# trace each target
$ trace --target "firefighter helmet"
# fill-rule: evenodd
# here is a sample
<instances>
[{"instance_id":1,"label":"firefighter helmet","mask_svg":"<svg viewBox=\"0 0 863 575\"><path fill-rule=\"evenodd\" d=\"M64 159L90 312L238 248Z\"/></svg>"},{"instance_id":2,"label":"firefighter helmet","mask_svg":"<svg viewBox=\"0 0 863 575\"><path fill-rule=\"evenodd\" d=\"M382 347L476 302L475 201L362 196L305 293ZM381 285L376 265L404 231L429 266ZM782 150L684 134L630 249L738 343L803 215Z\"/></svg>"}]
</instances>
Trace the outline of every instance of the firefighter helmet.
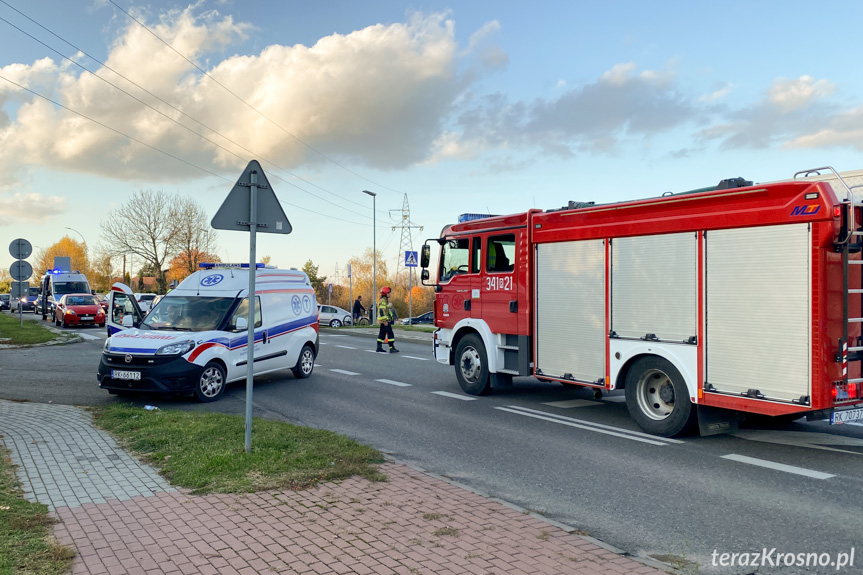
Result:
<instances>
[{"instance_id":1,"label":"firefighter helmet","mask_svg":"<svg viewBox=\"0 0 863 575\"><path fill-rule=\"evenodd\" d=\"M390 287L389 287L384 286L380 291L381 296L386 297L388 297L392 291Z\"/></svg>"}]
</instances>

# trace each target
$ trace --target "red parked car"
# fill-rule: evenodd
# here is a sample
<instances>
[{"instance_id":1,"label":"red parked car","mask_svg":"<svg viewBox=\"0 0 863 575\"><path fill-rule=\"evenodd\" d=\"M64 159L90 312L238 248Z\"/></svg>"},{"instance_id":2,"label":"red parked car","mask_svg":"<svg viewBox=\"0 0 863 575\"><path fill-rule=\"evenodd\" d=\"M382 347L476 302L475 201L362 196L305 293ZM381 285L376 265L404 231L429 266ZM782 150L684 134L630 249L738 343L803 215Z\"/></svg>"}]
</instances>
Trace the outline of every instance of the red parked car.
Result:
<instances>
[{"instance_id":1,"label":"red parked car","mask_svg":"<svg viewBox=\"0 0 863 575\"><path fill-rule=\"evenodd\" d=\"M97 325L100 327L105 327L105 313L101 306L93 295L84 293L77 294L66 294L62 296L55 306L54 315L55 324L59 326L67 327L71 325Z\"/></svg>"}]
</instances>

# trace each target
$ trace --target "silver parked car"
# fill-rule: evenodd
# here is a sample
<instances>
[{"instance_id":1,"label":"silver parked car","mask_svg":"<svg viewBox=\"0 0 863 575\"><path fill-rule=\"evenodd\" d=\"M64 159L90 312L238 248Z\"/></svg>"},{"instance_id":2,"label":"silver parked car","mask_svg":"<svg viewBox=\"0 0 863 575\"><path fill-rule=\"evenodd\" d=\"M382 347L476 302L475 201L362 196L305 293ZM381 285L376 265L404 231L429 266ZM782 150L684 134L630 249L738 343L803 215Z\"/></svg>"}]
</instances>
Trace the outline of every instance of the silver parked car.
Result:
<instances>
[{"instance_id":1,"label":"silver parked car","mask_svg":"<svg viewBox=\"0 0 863 575\"><path fill-rule=\"evenodd\" d=\"M319 324L336 328L346 325L352 325L352 320L351 313L341 308L335 306L318 304L319 316Z\"/></svg>"}]
</instances>

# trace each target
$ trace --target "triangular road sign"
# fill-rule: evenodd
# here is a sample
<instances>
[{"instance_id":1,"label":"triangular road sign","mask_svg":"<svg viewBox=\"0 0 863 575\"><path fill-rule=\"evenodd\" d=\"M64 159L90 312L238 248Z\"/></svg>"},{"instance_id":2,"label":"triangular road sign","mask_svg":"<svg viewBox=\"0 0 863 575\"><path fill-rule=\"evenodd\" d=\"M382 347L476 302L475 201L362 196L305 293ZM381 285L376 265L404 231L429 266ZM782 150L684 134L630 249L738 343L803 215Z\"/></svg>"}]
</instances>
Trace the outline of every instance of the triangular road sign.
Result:
<instances>
[{"instance_id":1,"label":"triangular road sign","mask_svg":"<svg viewBox=\"0 0 863 575\"><path fill-rule=\"evenodd\" d=\"M256 173L256 233L273 233L288 234L292 232L292 227L283 210L258 161L252 159L211 221L211 226L215 229L245 231L250 231L251 192L252 174Z\"/></svg>"}]
</instances>

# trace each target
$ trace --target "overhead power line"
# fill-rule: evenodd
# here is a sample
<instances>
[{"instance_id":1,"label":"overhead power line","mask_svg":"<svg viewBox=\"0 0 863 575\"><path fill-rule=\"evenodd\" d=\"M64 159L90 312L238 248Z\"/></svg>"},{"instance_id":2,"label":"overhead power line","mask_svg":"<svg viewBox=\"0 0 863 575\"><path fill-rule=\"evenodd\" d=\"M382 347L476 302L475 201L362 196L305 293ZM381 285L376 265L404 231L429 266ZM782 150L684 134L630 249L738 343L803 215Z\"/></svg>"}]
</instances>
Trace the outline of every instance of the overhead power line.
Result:
<instances>
[{"instance_id":1,"label":"overhead power line","mask_svg":"<svg viewBox=\"0 0 863 575\"><path fill-rule=\"evenodd\" d=\"M364 207L361 203L346 198L319 186L300 177L267 158L251 150L236 142L183 111L86 52L64 38L10 5L4 0L0 0L5 5L84 55L185 117L255 157L259 157L264 161L305 183L345 201ZM62 58L85 71L165 118L227 153L244 161L250 159L241 156L183 124L130 93L49 45L4 18L0 16L1 20L25 35L57 54ZM275 174L276 178L289 185L320 200L364 218L369 217L350 210L342 205L323 198Z\"/></svg>"},{"instance_id":2,"label":"overhead power line","mask_svg":"<svg viewBox=\"0 0 863 575\"><path fill-rule=\"evenodd\" d=\"M1 79L19 88L60 108L94 123L102 127L141 145L196 169L221 179L231 184L235 183L235 180L230 179L222 175L195 164L147 143L73 109L16 82L0 74ZM286 205L321 216L340 221L357 225L367 226L368 224L346 220L328 214L324 214L316 211L281 200L279 200L280 203Z\"/></svg>"}]
</instances>

